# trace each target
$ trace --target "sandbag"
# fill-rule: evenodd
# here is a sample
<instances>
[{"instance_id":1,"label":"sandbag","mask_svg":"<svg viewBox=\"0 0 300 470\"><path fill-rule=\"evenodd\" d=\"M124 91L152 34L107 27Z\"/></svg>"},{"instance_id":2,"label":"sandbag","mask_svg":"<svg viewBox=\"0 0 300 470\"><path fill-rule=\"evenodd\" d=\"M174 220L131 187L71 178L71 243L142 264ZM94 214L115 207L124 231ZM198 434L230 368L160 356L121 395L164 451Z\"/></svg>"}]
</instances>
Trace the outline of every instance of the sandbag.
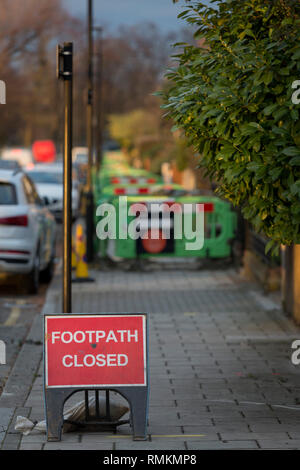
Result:
<instances>
[{"instance_id":1,"label":"sandbag","mask_svg":"<svg viewBox=\"0 0 300 470\"><path fill-rule=\"evenodd\" d=\"M15 430L23 433L23 435L28 435L34 431L41 433L46 433L46 421L34 422L27 418L21 416L17 416L15 426ZM71 407L65 410L64 415L64 420L67 421L79 422L85 419L85 400L83 400L78 402ZM120 419L123 415L129 411L129 407L116 400L110 398L110 414L111 420L116 421ZM106 397L99 395L99 412L101 416L105 416L106 412ZM62 429L63 433L70 432L77 428L75 424L65 422ZM90 415L95 414L95 397L90 397L88 402Z\"/></svg>"}]
</instances>

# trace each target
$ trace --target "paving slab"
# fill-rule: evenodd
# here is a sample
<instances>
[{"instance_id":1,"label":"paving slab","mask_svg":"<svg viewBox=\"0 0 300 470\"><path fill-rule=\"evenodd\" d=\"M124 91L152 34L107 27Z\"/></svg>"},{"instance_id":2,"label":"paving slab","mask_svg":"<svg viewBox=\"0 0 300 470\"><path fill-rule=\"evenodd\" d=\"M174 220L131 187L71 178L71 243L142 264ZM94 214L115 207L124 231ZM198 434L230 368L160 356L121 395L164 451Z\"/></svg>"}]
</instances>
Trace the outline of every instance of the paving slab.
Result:
<instances>
[{"instance_id":1,"label":"paving slab","mask_svg":"<svg viewBox=\"0 0 300 470\"><path fill-rule=\"evenodd\" d=\"M257 450L259 447L255 440L243 441L191 441L187 443L187 449L190 450L248 450L253 449Z\"/></svg>"},{"instance_id":2,"label":"paving slab","mask_svg":"<svg viewBox=\"0 0 300 470\"><path fill-rule=\"evenodd\" d=\"M279 439L273 438L275 439L261 439L257 440L257 442L260 448L265 450L269 449L270 450L274 450L280 448L280 449L299 450L300 448L300 439Z\"/></svg>"}]
</instances>

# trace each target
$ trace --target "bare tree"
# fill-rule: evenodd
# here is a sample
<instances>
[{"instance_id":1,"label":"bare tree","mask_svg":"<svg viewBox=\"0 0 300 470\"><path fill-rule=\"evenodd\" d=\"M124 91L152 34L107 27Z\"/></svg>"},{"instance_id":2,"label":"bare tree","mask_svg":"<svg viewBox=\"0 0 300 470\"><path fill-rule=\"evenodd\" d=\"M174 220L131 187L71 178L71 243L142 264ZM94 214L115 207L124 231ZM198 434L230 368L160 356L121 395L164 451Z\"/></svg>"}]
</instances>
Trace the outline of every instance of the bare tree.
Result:
<instances>
[{"instance_id":1,"label":"bare tree","mask_svg":"<svg viewBox=\"0 0 300 470\"><path fill-rule=\"evenodd\" d=\"M6 82L7 90L7 105L0 108L0 121L5 124L0 127L0 143L19 144L30 145L35 138L57 138L58 126L57 112L59 100L55 75L55 39L67 39L70 34L76 38L77 33L81 34L82 29L79 21L69 16L62 6L60 0L13 0L0 0L0 78Z\"/></svg>"}]
</instances>

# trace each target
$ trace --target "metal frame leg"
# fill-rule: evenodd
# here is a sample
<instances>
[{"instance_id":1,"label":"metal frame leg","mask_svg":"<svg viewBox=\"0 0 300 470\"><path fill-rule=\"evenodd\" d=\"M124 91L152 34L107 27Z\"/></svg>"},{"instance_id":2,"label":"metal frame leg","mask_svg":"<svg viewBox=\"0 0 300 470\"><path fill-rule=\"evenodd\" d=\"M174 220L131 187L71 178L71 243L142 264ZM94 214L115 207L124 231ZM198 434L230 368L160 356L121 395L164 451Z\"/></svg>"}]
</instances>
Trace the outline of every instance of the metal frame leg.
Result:
<instances>
[{"instance_id":1,"label":"metal frame leg","mask_svg":"<svg viewBox=\"0 0 300 470\"><path fill-rule=\"evenodd\" d=\"M132 427L134 441L143 441L148 439L147 432L148 403L148 391L147 387L143 387L140 388L136 388L117 390L126 398L130 405L130 419Z\"/></svg>"},{"instance_id":2,"label":"metal frame leg","mask_svg":"<svg viewBox=\"0 0 300 470\"><path fill-rule=\"evenodd\" d=\"M70 396L70 392L66 391L62 391L53 389L49 389L45 391L45 406L46 412L47 434L47 441L60 441L61 439L62 429L64 421L63 410L66 399Z\"/></svg>"}]
</instances>

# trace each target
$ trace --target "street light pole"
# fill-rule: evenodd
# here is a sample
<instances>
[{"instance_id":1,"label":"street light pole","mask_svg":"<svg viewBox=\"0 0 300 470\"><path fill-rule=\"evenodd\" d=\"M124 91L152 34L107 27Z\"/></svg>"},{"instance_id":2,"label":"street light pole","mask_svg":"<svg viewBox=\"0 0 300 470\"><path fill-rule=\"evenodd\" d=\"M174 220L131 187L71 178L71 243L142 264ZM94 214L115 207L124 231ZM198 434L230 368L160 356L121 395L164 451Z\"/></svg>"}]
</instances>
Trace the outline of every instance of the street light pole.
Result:
<instances>
[{"instance_id":1,"label":"street light pole","mask_svg":"<svg viewBox=\"0 0 300 470\"><path fill-rule=\"evenodd\" d=\"M93 152L93 4L92 0L88 0L88 31L87 29L88 37L88 85L87 108L87 136L88 158L87 181L86 204L86 221L87 259L88 262L92 261L93 257L93 246L94 224L94 203L92 183Z\"/></svg>"},{"instance_id":2,"label":"street light pole","mask_svg":"<svg viewBox=\"0 0 300 470\"><path fill-rule=\"evenodd\" d=\"M98 38L97 71L97 100L96 113L97 117L95 122L95 126L96 148L96 164L97 174L98 174L102 160L102 153L103 135L102 126L103 122L102 109L103 111L102 102L102 84L103 62L102 35L103 29L100 27L93 28L98 32Z\"/></svg>"},{"instance_id":3,"label":"street light pole","mask_svg":"<svg viewBox=\"0 0 300 470\"><path fill-rule=\"evenodd\" d=\"M72 219L72 203L71 199L72 191L72 100L73 78L73 43L64 43L63 47L59 45L57 49L57 78L64 80L64 146L63 181L63 306L63 313L72 313L71 300L71 241Z\"/></svg>"}]
</instances>

